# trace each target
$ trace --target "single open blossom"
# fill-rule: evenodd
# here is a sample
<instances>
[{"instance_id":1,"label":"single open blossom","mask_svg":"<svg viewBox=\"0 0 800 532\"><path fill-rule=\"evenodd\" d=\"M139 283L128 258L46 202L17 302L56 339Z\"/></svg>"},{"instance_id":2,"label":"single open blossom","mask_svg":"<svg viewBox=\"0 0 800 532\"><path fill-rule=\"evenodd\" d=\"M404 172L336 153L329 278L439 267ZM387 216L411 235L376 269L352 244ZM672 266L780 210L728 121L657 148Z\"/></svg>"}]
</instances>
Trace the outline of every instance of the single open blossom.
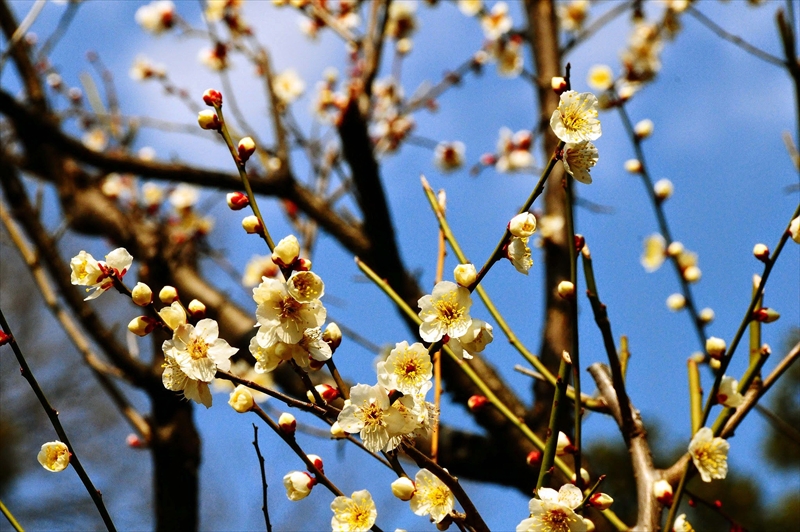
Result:
<instances>
[{"instance_id":1,"label":"single open blossom","mask_svg":"<svg viewBox=\"0 0 800 532\"><path fill-rule=\"evenodd\" d=\"M534 159L531 152L532 138L530 131L522 130L512 134L510 129L503 127L499 132L499 137L497 145L497 157L494 163L496 170L502 173L528 169L534 165Z\"/></svg>"},{"instance_id":2,"label":"single open blossom","mask_svg":"<svg viewBox=\"0 0 800 532\"><path fill-rule=\"evenodd\" d=\"M481 24L486 38L490 40L496 40L511 30L512 26L512 21L508 13L508 5L503 1L495 3L490 12L483 15L481 19Z\"/></svg>"},{"instance_id":3,"label":"single open blossom","mask_svg":"<svg viewBox=\"0 0 800 532\"><path fill-rule=\"evenodd\" d=\"M385 33L394 40L399 40L407 38L411 36L417 28L418 24L415 13L416 9L416 3L408 0L398 0L391 3L388 10Z\"/></svg>"},{"instance_id":4,"label":"single open blossom","mask_svg":"<svg viewBox=\"0 0 800 532\"><path fill-rule=\"evenodd\" d=\"M299 271L292 274L286 284L288 293L296 300L302 303L308 303L321 298L324 294L324 284L321 278L316 274L310 271Z\"/></svg>"},{"instance_id":5,"label":"single open blossom","mask_svg":"<svg viewBox=\"0 0 800 532\"><path fill-rule=\"evenodd\" d=\"M352 493L351 497L339 496L335 498L331 504L331 509L334 515L331 521L331 527L334 532L366 532L374 525L377 515L377 510L374 502L368 490L361 490Z\"/></svg>"},{"instance_id":6,"label":"single open blossom","mask_svg":"<svg viewBox=\"0 0 800 532\"><path fill-rule=\"evenodd\" d=\"M172 1L168 0L157 0L138 8L135 14L135 20L143 29L154 34L159 34L169 29L174 25L175 11L175 7Z\"/></svg>"},{"instance_id":7,"label":"single open blossom","mask_svg":"<svg viewBox=\"0 0 800 532\"><path fill-rule=\"evenodd\" d=\"M268 338L274 335L282 342L295 344L302 340L304 331L309 328L320 327L324 322L326 315L326 311L323 305L317 299L306 302L297 301L289 292L285 282L274 279L264 278L261 284L253 290L254 299L258 305L256 315L258 323L261 327L258 333L262 338L261 344L266 345Z\"/></svg>"},{"instance_id":8,"label":"single open blossom","mask_svg":"<svg viewBox=\"0 0 800 532\"><path fill-rule=\"evenodd\" d=\"M185 398L204 405L208 408L212 405L212 398L208 383L188 378L175 359L165 354L164 369L162 375L162 382L166 389L178 392L182 392Z\"/></svg>"},{"instance_id":9,"label":"single open blossom","mask_svg":"<svg viewBox=\"0 0 800 532\"><path fill-rule=\"evenodd\" d=\"M474 16L478 14L483 7L483 0L457 0L457 4L460 11L466 16Z\"/></svg>"},{"instance_id":10,"label":"single open blossom","mask_svg":"<svg viewBox=\"0 0 800 532\"><path fill-rule=\"evenodd\" d=\"M420 335L425 342L436 342L442 339L444 335L457 338L466 333L472 321L469 312L472 303L469 291L465 288L449 281L443 281L436 284L431 295L426 295L419 299L418 304L420 309L419 316L422 321L419 328Z\"/></svg>"},{"instance_id":11,"label":"single open blossom","mask_svg":"<svg viewBox=\"0 0 800 532\"><path fill-rule=\"evenodd\" d=\"M647 272L653 272L660 268L666 257L666 241L662 235L655 233L647 237L643 243L643 253L640 259L640 262Z\"/></svg>"},{"instance_id":12,"label":"single open blossom","mask_svg":"<svg viewBox=\"0 0 800 532\"><path fill-rule=\"evenodd\" d=\"M587 532L587 525L583 518L573 511L581 504L583 497L581 490L572 484L564 484L558 492L550 488L540 488L537 492L539 498L531 499L529 503L530 517L519 523L516 528L516 532Z\"/></svg>"},{"instance_id":13,"label":"single open blossom","mask_svg":"<svg viewBox=\"0 0 800 532\"><path fill-rule=\"evenodd\" d=\"M584 22L588 15L590 5L588 0L574 0L567 4L559 3L557 12L560 23L562 29L569 32L575 32L580 31L583 27Z\"/></svg>"},{"instance_id":14,"label":"single open blossom","mask_svg":"<svg viewBox=\"0 0 800 532\"><path fill-rule=\"evenodd\" d=\"M592 184L592 179L589 171L598 162L598 151L594 144L587 141L575 143L567 143L564 148L564 152L562 160L565 170L577 180L585 184Z\"/></svg>"},{"instance_id":15,"label":"single open blossom","mask_svg":"<svg viewBox=\"0 0 800 532\"><path fill-rule=\"evenodd\" d=\"M374 452L385 450L390 438L390 433L397 433L404 423L403 416L395 409L391 407L386 390L380 385L371 386L359 384L351 388L350 397L339 415L337 420L342 429L349 433L360 433L365 446L369 451Z\"/></svg>"},{"instance_id":16,"label":"single open blossom","mask_svg":"<svg viewBox=\"0 0 800 532\"><path fill-rule=\"evenodd\" d=\"M529 238L524 238L512 237L508 245L507 252L507 256L517 271L526 275L528 274L528 270L532 267L533 263L531 255L531 251L527 244Z\"/></svg>"},{"instance_id":17,"label":"single open blossom","mask_svg":"<svg viewBox=\"0 0 800 532\"><path fill-rule=\"evenodd\" d=\"M601 63L590 68L587 77L587 84L593 89L597 91L605 91L612 87L614 83L614 75L612 69L607 65Z\"/></svg>"},{"instance_id":18,"label":"single open blossom","mask_svg":"<svg viewBox=\"0 0 800 532\"><path fill-rule=\"evenodd\" d=\"M521 39L513 37L509 39L499 39L492 42L489 48L489 52L493 58L497 61L497 70L499 75L505 77L516 77L523 71L524 63L522 52Z\"/></svg>"},{"instance_id":19,"label":"single open blossom","mask_svg":"<svg viewBox=\"0 0 800 532\"><path fill-rule=\"evenodd\" d=\"M724 479L727 474L727 454L730 446L728 442L722 438L718 437L714 437L711 429L707 427L703 427L695 434L690 443L689 448L690 455L704 482L709 482L713 479Z\"/></svg>"},{"instance_id":20,"label":"single open blossom","mask_svg":"<svg viewBox=\"0 0 800 532\"><path fill-rule=\"evenodd\" d=\"M196 327L187 323L178 327L175 331L172 339L164 342L162 347L165 355L172 358L181 368L188 378L205 382L212 382L218 368L224 371L230 370L230 357L239 350L230 346L227 341L218 337L219 333L217 322L211 319L203 319L198 322Z\"/></svg>"},{"instance_id":21,"label":"single open blossom","mask_svg":"<svg viewBox=\"0 0 800 532\"><path fill-rule=\"evenodd\" d=\"M305 90L305 84L294 69L289 69L276 75L273 80L272 87L275 95L279 100L285 104L289 104L301 96Z\"/></svg>"},{"instance_id":22,"label":"single open blossom","mask_svg":"<svg viewBox=\"0 0 800 532\"><path fill-rule=\"evenodd\" d=\"M441 142L436 146L434 154L434 162L438 168L444 172L450 172L456 170L462 166L464 162L465 146L462 142L455 141L453 142Z\"/></svg>"},{"instance_id":23,"label":"single open blossom","mask_svg":"<svg viewBox=\"0 0 800 532\"><path fill-rule=\"evenodd\" d=\"M449 513L453 511L455 499L451 490L437 477L433 473L426 469L422 469L415 475L415 483L416 489L410 501L411 510L416 514L421 516L430 515L431 519L436 523L441 522Z\"/></svg>"},{"instance_id":24,"label":"single open blossom","mask_svg":"<svg viewBox=\"0 0 800 532\"><path fill-rule=\"evenodd\" d=\"M118 279L122 279L132 264L133 258L125 248L117 248L105 256L106 261L98 261L90 254L83 250L70 260L71 274L71 284L81 286L87 286L86 291L95 290L84 300L91 300L96 298L113 286L112 275Z\"/></svg>"},{"instance_id":25,"label":"single open blossom","mask_svg":"<svg viewBox=\"0 0 800 532\"><path fill-rule=\"evenodd\" d=\"M59 472L64 470L69 464L71 454L66 444L59 441L54 441L43 444L40 451L37 456L39 463L47 470L53 472Z\"/></svg>"},{"instance_id":26,"label":"single open blossom","mask_svg":"<svg viewBox=\"0 0 800 532\"><path fill-rule=\"evenodd\" d=\"M732 377L723 375L717 395L718 402L726 407L735 408L741 405L744 401L744 397L738 390L738 381Z\"/></svg>"},{"instance_id":27,"label":"single open blossom","mask_svg":"<svg viewBox=\"0 0 800 532\"><path fill-rule=\"evenodd\" d=\"M452 338L446 343L456 356L460 356L465 359L469 359L473 358L475 354L483 351L487 345L493 341L493 327L488 323L482 320L473 318L472 323L466 333L458 338Z\"/></svg>"},{"instance_id":28,"label":"single open blossom","mask_svg":"<svg viewBox=\"0 0 800 532\"><path fill-rule=\"evenodd\" d=\"M567 91L561 94L559 106L552 114L550 124L556 136L561 140L568 143L579 143L583 141L593 141L601 136L601 126L597 116L597 99L592 93L578 93L574 91Z\"/></svg>"},{"instance_id":29,"label":"single open blossom","mask_svg":"<svg viewBox=\"0 0 800 532\"><path fill-rule=\"evenodd\" d=\"M695 532L695 530L688 521L685 514L680 514L676 519L673 526L673 532Z\"/></svg>"},{"instance_id":30,"label":"single open blossom","mask_svg":"<svg viewBox=\"0 0 800 532\"><path fill-rule=\"evenodd\" d=\"M391 350L389 357L384 361L377 364L378 381L384 388L397 390L405 394L413 394L418 392L424 383L428 382L432 376L432 366L430 356L426 348L420 343L415 343L409 346L408 342L404 341L396 344L395 348Z\"/></svg>"}]
</instances>

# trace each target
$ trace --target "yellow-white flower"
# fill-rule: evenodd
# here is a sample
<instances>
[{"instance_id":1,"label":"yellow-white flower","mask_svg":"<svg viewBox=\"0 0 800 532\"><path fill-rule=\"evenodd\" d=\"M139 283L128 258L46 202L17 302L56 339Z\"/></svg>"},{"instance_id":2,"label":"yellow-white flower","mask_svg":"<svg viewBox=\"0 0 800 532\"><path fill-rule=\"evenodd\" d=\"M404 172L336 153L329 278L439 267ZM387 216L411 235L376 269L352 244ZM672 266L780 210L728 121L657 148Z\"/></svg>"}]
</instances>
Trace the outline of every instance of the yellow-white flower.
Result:
<instances>
[{"instance_id":1,"label":"yellow-white flower","mask_svg":"<svg viewBox=\"0 0 800 532\"><path fill-rule=\"evenodd\" d=\"M154 34L159 34L173 26L174 20L174 13L175 7L172 1L168 0L158 0L137 9L135 16L136 22L145 30Z\"/></svg>"},{"instance_id":2,"label":"yellow-white flower","mask_svg":"<svg viewBox=\"0 0 800 532\"><path fill-rule=\"evenodd\" d=\"M265 278L260 285L253 290L255 300L258 305L256 315L260 328L258 333L261 345L267 345L273 335L282 342L293 344L299 343L303 338L303 334L306 329L322 326L326 316L326 311L323 305L317 299L306 302L297 301L289 292L286 283L278 280Z\"/></svg>"},{"instance_id":3,"label":"yellow-white flower","mask_svg":"<svg viewBox=\"0 0 800 532\"><path fill-rule=\"evenodd\" d=\"M415 14L416 8L416 3L408 0L398 0L391 3L388 12L388 19L386 23L386 34L395 40L400 40L410 37L414 32L418 25Z\"/></svg>"},{"instance_id":4,"label":"yellow-white flower","mask_svg":"<svg viewBox=\"0 0 800 532\"><path fill-rule=\"evenodd\" d=\"M486 38L490 40L496 40L511 30L512 26L512 21L508 13L508 5L503 1L495 3L490 12L483 15L481 19L481 24Z\"/></svg>"},{"instance_id":5,"label":"yellow-white flower","mask_svg":"<svg viewBox=\"0 0 800 532\"><path fill-rule=\"evenodd\" d=\"M331 527L334 532L365 532L369 530L375 522L377 515L377 510L374 502L368 490L361 490L352 493L351 497L339 496L335 498L331 504L331 509L334 515L331 521Z\"/></svg>"},{"instance_id":6,"label":"yellow-white flower","mask_svg":"<svg viewBox=\"0 0 800 532\"><path fill-rule=\"evenodd\" d=\"M598 151L594 144L587 141L575 143L567 143L565 146L562 161L565 170L577 180L585 184L592 184L592 179L589 171L598 162Z\"/></svg>"},{"instance_id":7,"label":"yellow-white flower","mask_svg":"<svg viewBox=\"0 0 800 532\"><path fill-rule=\"evenodd\" d=\"M738 381L732 377L723 375L717 395L717 401L726 407L735 408L741 405L744 401L744 397L738 390Z\"/></svg>"},{"instance_id":8,"label":"yellow-white flower","mask_svg":"<svg viewBox=\"0 0 800 532\"><path fill-rule=\"evenodd\" d=\"M372 386L359 384L351 388L350 397L339 415L337 420L341 428L348 433L360 433L365 446L369 451L390 450L386 448L392 434L398 433L404 424L404 418L397 410L391 407L386 390L379 384Z\"/></svg>"},{"instance_id":9,"label":"yellow-white flower","mask_svg":"<svg viewBox=\"0 0 800 532\"><path fill-rule=\"evenodd\" d=\"M250 389L242 385L238 385L230 395L228 404L238 413L244 413L252 409L254 404L254 399Z\"/></svg>"},{"instance_id":10,"label":"yellow-white flower","mask_svg":"<svg viewBox=\"0 0 800 532\"><path fill-rule=\"evenodd\" d=\"M273 81L272 86L275 96L285 104L289 104L301 96L305 90L305 84L294 69L289 69L276 75Z\"/></svg>"},{"instance_id":11,"label":"yellow-white flower","mask_svg":"<svg viewBox=\"0 0 800 532\"><path fill-rule=\"evenodd\" d=\"M386 389L390 390L394 389L406 394L418 393L422 386L432 378L432 366L430 356L426 348L420 343L415 343L409 346L408 342L404 341L396 344L395 348L391 350L389 357L384 361L377 363L378 382Z\"/></svg>"},{"instance_id":12,"label":"yellow-white flower","mask_svg":"<svg viewBox=\"0 0 800 532\"><path fill-rule=\"evenodd\" d=\"M142 55L138 55L135 59L129 73L130 78L136 81L142 81L154 78L163 78L166 74L166 69L164 65L154 63L146 57Z\"/></svg>"},{"instance_id":13,"label":"yellow-white flower","mask_svg":"<svg viewBox=\"0 0 800 532\"><path fill-rule=\"evenodd\" d=\"M528 270L532 267L533 263L531 255L531 251L527 244L529 238L524 238L512 237L507 248L507 254L510 261L517 271L526 275L528 274Z\"/></svg>"},{"instance_id":14,"label":"yellow-white flower","mask_svg":"<svg viewBox=\"0 0 800 532\"><path fill-rule=\"evenodd\" d=\"M296 300L302 303L308 303L321 298L324 294L324 284L321 278L311 271L297 271L292 274L286 284L288 293Z\"/></svg>"},{"instance_id":15,"label":"yellow-white flower","mask_svg":"<svg viewBox=\"0 0 800 532\"><path fill-rule=\"evenodd\" d=\"M179 326L175 331L172 339L164 342L162 346L165 356L172 358L181 368L188 378L205 382L211 382L214 378L217 369L225 371L230 369L230 357L237 352L238 348L231 347L226 340L219 338L218 324L215 320L205 318L199 321L196 327L188 323Z\"/></svg>"},{"instance_id":16,"label":"yellow-white flower","mask_svg":"<svg viewBox=\"0 0 800 532\"><path fill-rule=\"evenodd\" d=\"M170 203L172 204L176 211L181 211L193 207L199 199L199 192L198 188L191 185L180 184L170 193L169 198Z\"/></svg>"},{"instance_id":17,"label":"yellow-white flower","mask_svg":"<svg viewBox=\"0 0 800 532\"><path fill-rule=\"evenodd\" d=\"M517 532L586 532L587 525L583 518L573 511L581 504L583 497L581 490L572 484L564 484L558 492L550 488L540 488L537 492L539 498L531 499L529 503L530 517L520 522L516 529Z\"/></svg>"},{"instance_id":18,"label":"yellow-white flower","mask_svg":"<svg viewBox=\"0 0 800 532\"><path fill-rule=\"evenodd\" d=\"M422 321L419 328L419 332L422 339L427 342L437 342L447 335L455 339L466 333L472 321L469 312L472 303L469 291L465 288L449 281L438 282L430 295L426 295L419 299L418 304L420 309L419 316Z\"/></svg>"},{"instance_id":19,"label":"yellow-white flower","mask_svg":"<svg viewBox=\"0 0 800 532\"><path fill-rule=\"evenodd\" d=\"M676 519L674 523L673 530L675 532L695 532L693 528L686 518L686 514L680 514Z\"/></svg>"},{"instance_id":20,"label":"yellow-white flower","mask_svg":"<svg viewBox=\"0 0 800 532\"><path fill-rule=\"evenodd\" d=\"M526 238L532 235L536 229L536 218L531 212L524 212L514 216L510 221L508 225L509 232L515 237Z\"/></svg>"},{"instance_id":21,"label":"yellow-white flower","mask_svg":"<svg viewBox=\"0 0 800 532\"><path fill-rule=\"evenodd\" d=\"M70 260L71 274L71 284L81 286L87 286L86 291L95 290L84 300L91 300L96 298L113 286L112 275L121 280L132 264L133 258L125 248L117 248L105 256L106 261L96 261L92 255L83 250Z\"/></svg>"},{"instance_id":22,"label":"yellow-white flower","mask_svg":"<svg viewBox=\"0 0 800 532\"><path fill-rule=\"evenodd\" d=\"M282 478L288 499L294 501L298 501L303 499L309 495L313 487L316 483L316 479L312 477L307 472L301 471L291 471Z\"/></svg>"},{"instance_id":23,"label":"yellow-white flower","mask_svg":"<svg viewBox=\"0 0 800 532\"><path fill-rule=\"evenodd\" d=\"M584 141L593 141L600 137L602 133L597 111L597 99L592 93L578 93L574 91L567 91L561 94L559 106L552 114L550 124L556 136L561 140L568 143L578 143Z\"/></svg>"},{"instance_id":24,"label":"yellow-white flower","mask_svg":"<svg viewBox=\"0 0 800 532\"><path fill-rule=\"evenodd\" d=\"M263 277L272 277L276 276L279 270L278 266L272 260L271 256L262 256L254 255L247 264L242 279L242 284L247 287L255 287L261 282Z\"/></svg>"},{"instance_id":25,"label":"yellow-white flower","mask_svg":"<svg viewBox=\"0 0 800 532\"><path fill-rule=\"evenodd\" d=\"M516 77L523 71L524 63L522 52L521 39L515 38L510 39L499 39L492 42L489 48L489 52L493 58L497 61L497 70L499 75L505 77Z\"/></svg>"},{"instance_id":26,"label":"yellow-white flower","mask_svg":"<svg viewBox=\"0 0 800 532\"><path fill-rule=\"evenodd\" d=\"M709 482L713 479L724 479L727 474L727 454L730 446L728 442L722 438L718 437L714 437L711 429L707 427L702 427L694 436L691 441L688 449L695 466L698 470L704 482Z\"/></svg>"},{"instance_id":27,"label":"yellow-white flower","mask_svg":"<svg viewBox=\"0 0 800 532\"><path fill-rule=\"evenodd\" d=\"M574 0L565 6L562 2L558 5L557 12L562 30L570 32L576 32L582 29L584 22L588 15L589 5L589 0Z\"/></svg>"},{"instance_id":28,"label":"yellow-white flower","mask_svg":"<svg viewBox=\"0 0 800 532\"><path fill-rule=\"evenodd\" d=\"M473 318L472 323L466 333L458 338L451 338L447 344L456 356L460 356L465 359L470 359L474 357L474 354L482 352L488 344L493 341L493 327L488 323L479 319Z\"/></svg>"},{"instance_id":29,"label":"yellow-white flower","mask_svg":"<svg viewBox=\"0 0 800 532\"><path fill-rule=\"evenodd\" d=\"M431 519L436 523L441 522L449 513L453 511L455 499L451 490L437 477L427 469L422 469L415 475L415 480L416 490L410 501L411 510L416 514L421 516L430 515Z\"/></svg>"},{"instance_id":30,"label":"yellow-white flower","mask_svg":"<svg viewBox=\"0 0 800 532\"><path fill-rule=\"evenodd\" d=\"M184 397L195 402L202 404L208 408L212 405L212 398L208 383L188 378L174 358L165 355L164 369L162 375L162 382L166 389L178 392L183 392Z\"/></svg>"},{"instance_id":31,"label":"yellow-white flower","mask_svg":"<svg viewBox=\"0 0 800 532\"><path fill-rule=\"evenodd\" d=\"M643 253L640 259L640 262L647 272L653 272L659 269L666 257L666 242L662 235L655 233L647 237L643 243Z\"/></svg>"},{"instance_id":32,"label":"yellow-white flower","mask_svg":"<svg viewBox=\"0 0 800 532\"><path fill-rule=\"evenodd\" d=\"M791 220L789 227L789 232L791 237L794 242L800 244L800 216L799 216Z\"/></svg>"},{"instance_id":33,"label":"yellow-white flower","mask_svg":"<svg viewBox=\"0 0 800 532\"><path fill-rule=\"evenodd\" d=\"M40 451L37 456L39 463L47 470L53 472L59 472L64 470L69 464L71 454L66 444L59 441L54 441L43 444Z\"/></svg>"},{"instance_id":34,"label":"yellow-white flower","mask_svg":"<svg viewBox=\"0 0 800 532\"><path fill-rule=\"evenodd\" d=\"M440 142L436 147L434 154L434 162L438 168L444 172L450 172L456 170L462 166L464 162L465 146L462 142L455 141L453 142Z\"/></svg>"},{"instance_id":35,"label":"yellow-white flower","mask_svg":"<svg viewBox=\"0 0 800 532\"><path fill-rule=\"evenodd\" d=\"M606 91L614 85L614 77L612 69L608 65L600 64L590 68L587 77L587 84L593 89L597 91Z\"/></svg>"}]
</instances>

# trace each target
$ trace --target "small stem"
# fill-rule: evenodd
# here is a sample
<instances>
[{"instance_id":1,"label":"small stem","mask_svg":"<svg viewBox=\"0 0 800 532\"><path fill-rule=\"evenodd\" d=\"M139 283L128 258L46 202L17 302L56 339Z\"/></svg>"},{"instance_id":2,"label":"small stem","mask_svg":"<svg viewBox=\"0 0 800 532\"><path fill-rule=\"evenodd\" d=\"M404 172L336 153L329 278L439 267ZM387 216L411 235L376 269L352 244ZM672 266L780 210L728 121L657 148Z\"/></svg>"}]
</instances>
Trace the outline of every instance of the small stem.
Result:
<instances>
[{"instance_id":1,"label":"small stem","mask_svg":"<svg viewBox=\"0 0 800 532\"><path fill-rule=\"evenodd\" d=\"M240 384L257 391L261 392L277 399L289 406L313 413L316 415L324 418L329 412L320 406L320 404L316 404L296 399L277 391L262 386L250 380L244 379L230 373L219 370L217 370L215 377L230 381L236 384Z\"/></svg>"},{"instance_id":2,"label":"small stem","mask_svg":"<svg viewBox=\"0 0 800 532\"><path fill-rule=\"evenodd\" d=\"M555 459L559 433L558 426L559 419L564 409L566 391L571 365L567 357L562 355L557 382L553 399L550 419L548 427L546 444L543 451L542 461L536 486L536 491L544 487L553 468L553 464ZM578 475L575 476L577 481Z\"/></svg>"},{"instance_id":3,"label":"small stem","mask_svg":"<svg viewBox=\"0 0 800 532\"><path fill-rule=\"evenodd\" d=\"M441 349L434 351L434 397L435 411L440 413L441 397L441 358L442 354ZM440 229L438 233L438 247L436 273L435 282L437 284L443 280L443 272L446 253L446 237L440 222ZM431 457L434 462L438 462L439 438L439 424L437 418L434 424L431 439ZM443 190L439 194L436 203L437 218L441 217L444 220L446 208L446 197Z\"/></svg>"},{"instance_id":4,"label":"small stem","mask_svg":"<svg viewBox=\"0 0 800 532\"><path fill-rule=\"evenodd\" d=\"M0 511L6 518L12 526L16 532L24 532L24 530L13 515L4 504L1 500L0 502Z\"/></svg>"},{"instance_id":5,"label":"small stem","mask_svg":"<svg viewBox=\"0 0 800 532\"><path fill-rule=\"evenodd\" d=\"M326 361L326 364L336 384L342 398L346 400L349 399L349 389L344 382L332 358L331 358Z\"/></svg>"},{"instance_id":6,"label":"small stem","mask_svg":"<svg viewBox=\"0 0 800 532\"><path fill-rule=\"evenodd\" d=\"M769 350L760 350L758 358L752 361L739 384L738 389L739 393L746 393L754 382L759 376L762 368L768 358L769 354ZM725 426L736 410L736 408L727 407L722 410L713 424L712 429L714 436L719 436Z\"/></svg>"},{"instance_id":7,"label":"small stem","mask_svg":"<svg viewBox=\"0 0 800 532\"><path fill-rule=\"evenodd\" d=\"M631 355L628 346L628 337L624 334L620 339L620 346L619 350L620 366L623 380L625 379L627 371L628 365L629 360Z\"/></svg>"},{"instance_id":8,"label":"small stem","mask_svg":"<svg viewBox=\"0 0 800 532\"><path fill-rule=\"evenodd\" d=\"M689 388L691 428L691 434L693 435L701 428L702 408L702 393L700 375L697 361L690 357L687 361Z\"/></svg>"},{"instance_id":9,"label":"small stem","mask_svg":"<svg viewBox=\"0 0 800 532\"><path fill-rule=\"evenodd\" d=\"M256 452L260 470L262 487L262 510L264 514L266 527L267 532L272 532L272 528L269 516L267 501L267 495L268 487L265 472L265 461L260 451L258 440L258 425L252 424L254 431L254 440L252 442Z\"/></svg>"},{"instance_id":10,"label":"small stem","mask_svg":"<svg viewBox=\"0 0 800 532\"><path fill-rule=\"evenodd\" d=\"M761 322L752 319L749 326L750 339L750 363L751 365L760 358L761 344ZM753 279L753 284L751 297L757 297L757 292L760 279L756 274ZM761 294L761 296L757 298L757 302L754 311L760 309L763 305L764 294Z\"/></svg>"},{"instance_id":11,"label":"small stem","mask_svg":"<svg viewBox=\"0 0 800 532\"><path fill-rule=\"evenodd\" d=\"M600 485L606 477L606 475L600 475L597 480L590 489L585 492L584 498L579 507L582 507L586 505L591 497L598 489Z\"/></svg>"}]
</instances>

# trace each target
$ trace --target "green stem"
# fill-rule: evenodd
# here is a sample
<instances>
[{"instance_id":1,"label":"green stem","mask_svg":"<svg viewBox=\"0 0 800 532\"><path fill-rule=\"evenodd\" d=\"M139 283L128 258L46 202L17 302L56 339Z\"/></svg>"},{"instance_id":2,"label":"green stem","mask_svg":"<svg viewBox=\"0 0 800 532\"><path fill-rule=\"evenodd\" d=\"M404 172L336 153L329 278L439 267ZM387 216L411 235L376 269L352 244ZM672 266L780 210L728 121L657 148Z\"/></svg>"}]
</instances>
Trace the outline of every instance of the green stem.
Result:
<instances>
[{"instance_id":1,"label":"green stem","mask_svg":"<svg viewBox=\"0 0 800 532\"><path fill-rule=\"evenodd\" d=\"M349 399L349 390L345 384L332 358L331 358L326 361L327 368L328 367L335 382L343 399Z\"/></svg>"},{"instance_id":2,"label":"green stem","mask_svg":"<svg viewBox=\"0 0 800 532\"><path fill-rule=\"evenodd\" d=\"M760 359L761 341L761 322L752 319L749 326L750 340L750 364L752 365L756 361ZM757 310L763 306L764 293L757 300L756 306L753 310ZM756 297L759 282L754 278L754 281L752 291L752 297Z\"/></svg>"},{"instance_id":3,"label":"green stem","mask_svg":"<svg viewBox=\"0 0 800 532\"><path fill-rule=\"evenodd\" d=\"M739 393L745 393L756 378L760 377L760 372L768 357L770 352L766 351L760 351L757 359L751 361L750 365L744 375L738 387ZM736 410L736 408L725 407L718 416L712 428L714 436L719 436L730 418Z\"/></svg>"},{"instance_id":4,"label":"green stem","mask_svg":"<svg viewBox=\"0 0 800 532\"><path fill-rule=\"evenodd\" d=\"M24 532L24 530L18 522L13 515L4 504L1 500L0 502L0 510L12 526L16 532Z\"/></svg>"},{"instance_id":5,"label":"green stem","mask_svg":"<svg viewBox=\"0 0 800 532\"><path fill-rule=\"evenodd\" d=\"M572 364L570 362L568 357L562 355L560 364L558 377L554 394L547 434L548 434L546 444L544 449L538 478L536 487L537 493L540 488L544 487L549 478L556 455L559 431L558 428L559 421L563 414L567 385Z\"/></svg>"},{"instance_id":6,"label":"green stem","mask_svg":"<svg viewBox=\"0 0 800 532\"><path fill-rule=\"evenodd\" d=\"M693 435L701 428L702 408L702 393L699 370L697 361L690 357L687 362L690 403L691 433Z\"/></svg>"}]
</instances>

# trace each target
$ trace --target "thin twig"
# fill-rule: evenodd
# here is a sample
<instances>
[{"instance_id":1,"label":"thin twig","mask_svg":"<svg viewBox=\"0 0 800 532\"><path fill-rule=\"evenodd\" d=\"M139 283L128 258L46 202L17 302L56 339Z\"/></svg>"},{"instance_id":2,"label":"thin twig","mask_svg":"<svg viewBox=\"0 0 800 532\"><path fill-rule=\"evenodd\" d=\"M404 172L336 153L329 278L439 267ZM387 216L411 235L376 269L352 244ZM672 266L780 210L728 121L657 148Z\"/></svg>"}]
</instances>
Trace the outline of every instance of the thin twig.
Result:
<instances>
[{"instance_id":1,"label":"thin twig","mask_svg":"<svg viewBox=\"0 0 800 532\"><path fill-rule=\"evenodd\" d=\"M0 511L6 518L12 526L16 532L23 532L25 531L10 511L1 500L0 502Z\"/></svg>"},{"instance_id":2,"label":"thin twig","mask_svg":"<svg viewBox=\"0 0 800 532\"><path fill-rule=\"evenodd\" d=\"M272 532L272 528L268 510L267 498L268 486L265 471L265 461L260 451L258 440L258 429L257 425L253 423L254 435L253 445L256 452L260 470L262 489L262 510L264 514L266 527L267 532Z\"/></svg>"}]
</instances>

